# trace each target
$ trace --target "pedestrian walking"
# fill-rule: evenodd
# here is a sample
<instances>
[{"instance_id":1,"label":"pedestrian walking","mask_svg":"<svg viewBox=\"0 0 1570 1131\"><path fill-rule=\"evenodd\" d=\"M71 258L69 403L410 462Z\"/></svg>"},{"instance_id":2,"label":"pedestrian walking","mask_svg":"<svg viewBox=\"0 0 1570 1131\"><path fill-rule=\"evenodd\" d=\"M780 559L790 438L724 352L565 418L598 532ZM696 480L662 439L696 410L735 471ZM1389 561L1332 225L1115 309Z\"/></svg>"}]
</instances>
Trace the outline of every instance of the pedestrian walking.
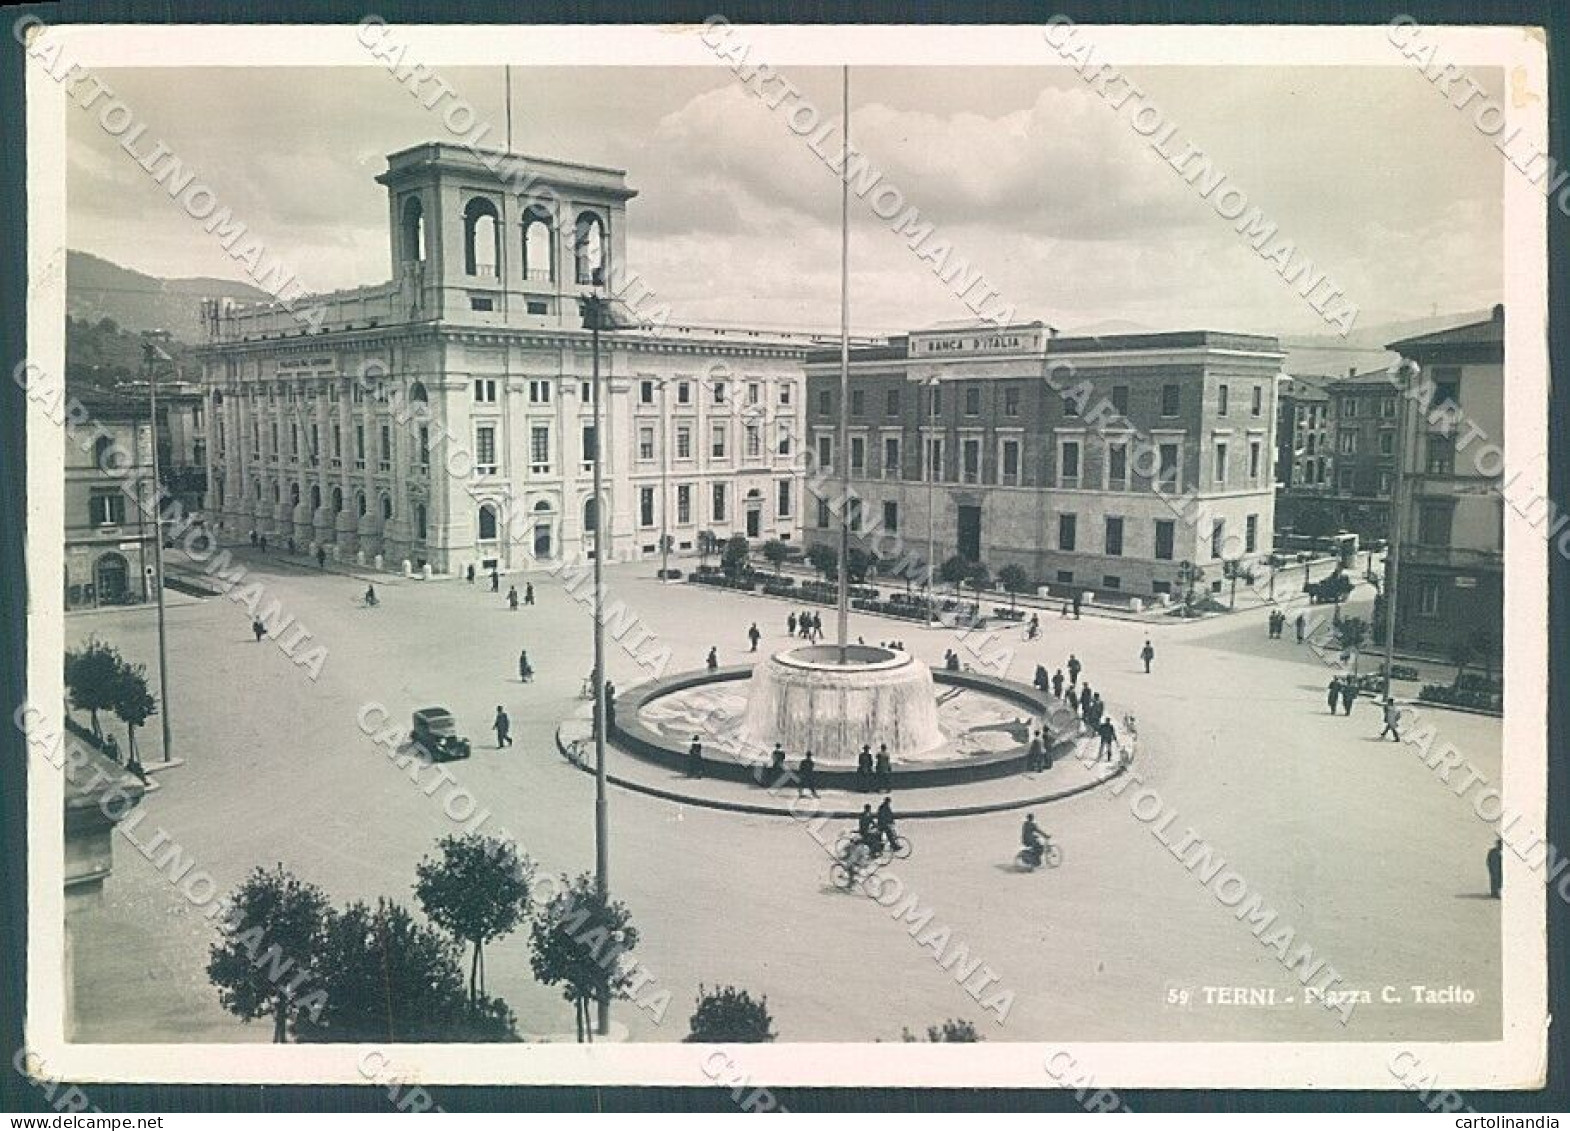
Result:
<instances>
[{"instance_id":1,"label":"pedestrian walking","mask_svg":"<svg viewBox=\"0 0 1570 1131\"><path fill-rule=\"evenodd\" d=\"M706 660L707 670L711 672L716 671L719 665L716 647L711 647L707 655Z\"/></svg>"},{"instance_id":2,"label":"pedestrian walking","mask_svg":"<svg viewBox=\"0 0 1570 1131\"><path fill-rule=\"evenodd\" d=\"M1399 711L1393 699L1387 696L1383 703L1383 720L1384 726L1379 738L1383 739L1387 733L1395 740L1399 742L1401 738L1398 728L1399 720Z\"/></svg>"},{"instance_id":3,"label":"pedestrian walking","mask_svg":"<svg viewBox=\"0 0 1570 1131\"><path fill-rule=\"evenodd\" d=\"M1081 619L1082 594L1077 592L1073 596L1073 617L1076 621Z\"/></svg>"},{"instance_id":4,"label":"pedestrian walking","mask_svg":"<svg viewBox=\"0 0 1570 1131\"><path fill-rule=\"evenodd\" d=\"M798 798L809 791L814 798L818 798L819 794L816 785L815 764L811 752L807 751L798 763Z\"/></svg>"},{"instance_id":5,"label":"pedestrian walking","mask_svg":"<svg viewBox=\"0 0 1570 1131\"><path fill-rule=\"evenodd\" d=\"M254 528L248 531L249 541L253 548L257 546L258 542L258 535Z\"/></svg>"},{"instance_id":6,"label":"pedestrian walking","mask_svg":"<svg viewBox=\"0 0 1570 1131\"><path fill-rule=\"evenodd\" d=\"M518 661L519 674L521 682L527 683L532 681L533 670L528 659L526 650L521 650Z\"/></svg>"},{"instance_id":7,"label":"pedestrian walking","mask_svg":"<svg viewBox=\"0 0 1570 1131\"><path fill-rule=\"evenodd\" d=\"M259 619L253 619L251 626L256 642L260 643L266 634L266 628L263 622Z\"/></svg>"},{"instance_id":8,"label":"pedestrian walking","mask_svg":"<svg viewBox=\"0 0 1570 1131\"><path fill-rule=\"evenodd\" d=\"M1038 690L1044 692L1048 689L1049 683L1049 679L1044 666L1037 664L1033 678L1033 686Z\"/></svg>"},{"instance_id":9,"label":"pedestrian walking","mask_svg":"<svg viewBox=\"0 0 1570 1131\"><path fill-rule=\"evenodd\" d=\"M118 766L121 761L121 755L117 740L113 734L105 735L104 742L104 752L107 757Z\"/></svg>"},{"instance_id":10,"label":"pedestrian walking","mask_svg":"<svg viewBox=\"0 0 1570 1131\"><path fill-rule=\"evenodd\" d=\"M1077 686L1080 673L1082 669L1082 664L1072 652L1066 665L1069 673L1069 678L1071 686Z\"/></svg>"},{"instance_id":11,"label":"pedestrian walking","mask_svg":"<svg viewBox=\"0 0 1570 1131\"><path fill-rule=\"evenodd\" d=\"M1040 630L1039 614L1033 613L1028 623L1026 637L1027 640L1034 640L1038 638Z\"/></svg>"},{"instance_id":12,"label":"pedestrian walking","mask_svg":"<svg viewBox=\"0 0 1570 1131\"><path fill-rule=\"evenodd\" d=\"M699 735L695 734L689 747L687 761L687 776L701 779L704 775L702 743Z\"/></svg>"},{"instance_id":13,"label":"pedestrian walking","mask_svg":"<svg viewBox=\"0 0 1570 1131\"><path fill-rule=\"evenodd\" d=\"M1306 618L1303 613L1299 613L1295 621L1296 639L1297 643L1301 643L1305 640Z\"/></svg>"},{"instance_id":14,"label":"pedestrian walking","mask_svg":"<svg viewBox=\"0 0 1570 1131\"><path fill-rule=\"evenodd\" d=\"M1327 702L1332 715L1336 714L1336 708L1340 699L1341 691L1341 681L1339 677L1333 677L1330 682L1327 688Z\"/></svg>"},{"instance_id":15,"label":"pedestrian walking","mask_svg":"<svg viewBox=\"0 0 1570 1131\"><path fill-rule=\"evenodd\" d=\"M1104 718L1096 729L1099 736L1101 761L1111 761L1113 752L1116 745L1116 728L1110 718Z\"/></svg>"},{"instance_id":16,"label":"pedestrian walking","mask_svg":"<svg viewBox=\"0 0 1570 1131\"><path fill-rule=\"evenodd\" d=\"M1063 694L1064 677L1061 669L1057 669L1054 673L1052 680L1052 688L1054 697L1062 698Z\"/></svg>"},{"instance_id":17,"label":"pedestrian walking","mask_svg":"<svg viewBox=\"0 0 1570 1131\"><path fill-rule=\"evenodd\" d=\"M1077 716L1079 712L1079 697L1076 689L1070 685L1066 698L1068 704L1071 710Z\"/></svg>"},{"instance_id":18,"label":"pedestrian walking","mask_svg":"<svg viewBox=\"0 0 1570 1131\"><path fill-rule=\"evenodd\" d=\"M1486 853L1485 860L1489 881L1490 897L1496 899L1500 898L1502 887L1502 838L1496 837L1494 844Z\"/></svg>"},{"instance_id":19,"label":"pedestrian walking","mask_svg":"<svg viewBox=\"0 0 1570 1131\"><path fill-rule=\"evenodd\" d=\"M264 534L259 537L259 547L262 553L266 553L268 549L268 543L266 535Z\"/></svg>"},{"instance_id":20,"label":"pedestrian walking","mask_svg":"<svg viewBox=\"0 0 1570 1131\"><path fill-rule=\"evenodd\" d=\"M1067 619L1070 615L1070 606L1068 601L1064 601L1061 607L1060 617L1063 619Z\"/></svg>"},{"instance_id":21,"label":"pedestrian walking","mask_svg":"<svg viewBox=\"0 0 1570 1131\"><path fill-rule=\"evenodd\" d=\"M891 759L886 744L880 744L874 760L874 787L876 791L886 793L891 789Z\"/></svg>"},{"instance_id":22,"label":"pedestrian walking","mask_svg":"<svg viewBox=\"0 0 1570 1131\"><path fill-rule=\"evenodd\" d=\"M1042 747L1041 765L1043 771L1050 771L1053 766L1053 755L1052 748L1046 733L1045 726L1037 729L1037 735Z\"/></svg>"},{"instance_id":23,"label":"pedestrian walking","mask_svg":"<svg viewBox=\"0 0 1570 1131\"><path fill-rule=\"evenodd\" d=\"M795 612L791 611L787 619L787 635L793 638L797 635L797 617Z\"/></svg>"},{"instance_id":24,"label":"pedestrian walking","mask_svg":"<svg viewBox=\"0 0 1570 1131\"><path fill-rule=\"evenodd\" d=\"M532 583L526 583L523 602L525 606L535 606L535 595Z\"/></svg>"},{"instance_id":25,"label":"pedestrian walking","mask_svg":"<svg viewBox=\"0 0 1570 1131\"><path fill-rule=\"evenodd\" d=\"M474 564L470 563L467 567L466 574L466 579L468 584L473 585L476 580L476 570Z\"/></svg>"},{"instance_id":26,"label":"pedestrian walking","mask_svg":"<svg viewBox=\"0 0 1570 1131\"><path fill-rule=\"evenodd\" d=\"M782 744L777 742L771 754L770 765L770 773L776 785L780 784L786 773L786 755Z\"/></svg>"},{"instance_id":27,"label":"pedestrian walking","mask_svg":"<svg viewBox=\"0 0 1570 1131\"><path fill-rule=\"evenodd\" d=\"M498 704L493 722L493 728L496 732L498 749L511 746L512 742L510 735L510 719L502 706Z\"/></svg>"},{"instance_id":28,"label":"pedestrian walking","mask_svg":"<svg viewBox=\"0 0 1570 1131\"><path fill-rule=\"evenodd\" d=\"M326 553L325 548L319 546L316 551L316 559L319 569L325 569Z\"/></svg>"},{"instance_id":29,"label":"pedestrian walking","mask_svg":"<svg viewBox=\"0 0 1570 1131\"><path fill-rule=\"evenodd\" d=\"M1140 653L1140 657L1143 662L1145 674L1150 674L1151 670L1151 665L1154 658L1155 654L1151 641L1147 638Z\"/></svg>"},{"instance_id":30,"label":"pedestrian walking","mask_svg":"<svg viewBox=\"0 0 1570 1131\"><path fill-rule=\"evenodd\" d=\"M750 643L750 651L755 653L758 649L758 645L761 638L761 633L754 621L751 625L748 631L748 636Z\"/></svg>"},{"instance_id":31,"label":"pedestrian walking","mask_svg":"<svg viewBox=\"0 0 1570 1131\"><path fill-rule=\"evenodd\" d=\"M499 592L499 572L493 567L490 573L490 591L494 593Z\"/></svg>"},{"instance_id":32,"label":"pedestrian walking","mask_svg":"<svg viewBox=\"0 0 1570 1131\"><path fill-rule=\"evenodd\" d=\"M379 603L377 595L373 585L368 585L362 599L366 607L375 608Z\"/></svg>"},{"instance_id":33,"label":"pedestrian walking","mask_svg":"<svg viewBox=\"0 0 1570 1131\"><path fill-rule=\"evenodd\" d=\"M1038 734L1032 733L1027 752L1027 770L1033 772L1040 769L1043 756L1042 742Z\"/></svg>"},{"instance_id":34,"label":"pedestrian walking","mask_svg":"<svg viewBox=\"0 0 1570 1131\"><path fill-rule=\"evenodd\" d=\"M864 744L858 756L856 775L857 790L864 793L869 792L872 786L874 767L873 755L869 744Z\"/></svg>"},{"instance_id":35,"label":"pedestrian walking","mask_svg":"<svg viewBox=\"0 0 1570 1131\"><path fill-rule=\"evenodd\" d=\"M510 586L507 598L508 604L511 611L516 611L519 606L519 596L515 586Z\"/></svg>"},{"instance_id":36,"label":"pedestrian walking","mask_svg":"<svg viewBox=\"0 0 1570 1131\"><path fill-rule=\"evenodd\" d=\"M1357 687L1351 679L1343 679L1341 689L1341 698L1344 714L1349 716L1354 702L1358 695Z\"/></svg>"}]
</instances>

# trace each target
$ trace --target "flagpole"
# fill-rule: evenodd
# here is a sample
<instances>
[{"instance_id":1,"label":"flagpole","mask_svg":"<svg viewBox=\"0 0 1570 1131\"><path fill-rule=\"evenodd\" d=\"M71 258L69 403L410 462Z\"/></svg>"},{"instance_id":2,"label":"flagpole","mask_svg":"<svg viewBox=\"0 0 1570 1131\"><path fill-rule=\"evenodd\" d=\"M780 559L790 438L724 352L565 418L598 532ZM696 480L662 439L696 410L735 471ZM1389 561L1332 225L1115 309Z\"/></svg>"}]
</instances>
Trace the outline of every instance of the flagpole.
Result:
<instances>
[{"instance_id":1,"label":"flagpole","mask_svg":"<svg viewBox=\"0 0 1570 1131\"><path fill-rule=\"evenodd\" d=\"M841 463L841 528L837 600L838 610L837 632L840 665L848 663L848 588L851 498L849 452L849 309L848 276L849 250L848 219L849 178L848 169L850 141L849 65L842 67L842 102L844 123L842 134L841 201L841 342L839 442L839 456Z\"/></svg>"},{"instance_id":2,"label":"flagpole","mask_svg":"<svg viewBox=\"0 0 1570 1131\"><path fill-rule=\"evenodd\" d=\"M505 84L506 149L510 154L513 150L513 127L511 69L510 65L504 66Z\"/></svg>"}]
</instances>

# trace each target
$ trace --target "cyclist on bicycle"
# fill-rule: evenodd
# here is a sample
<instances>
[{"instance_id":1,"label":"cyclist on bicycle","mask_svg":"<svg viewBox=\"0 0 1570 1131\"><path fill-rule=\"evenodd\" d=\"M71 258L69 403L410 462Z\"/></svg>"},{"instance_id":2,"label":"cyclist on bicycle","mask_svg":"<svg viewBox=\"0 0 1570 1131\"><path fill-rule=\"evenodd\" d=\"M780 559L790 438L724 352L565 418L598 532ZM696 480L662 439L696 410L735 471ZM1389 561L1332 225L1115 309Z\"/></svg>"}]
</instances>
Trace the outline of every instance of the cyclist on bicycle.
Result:
<instances>
[{"instance_id":1,"label":"cyclist on bicycle","mask_svg":"<svg viewBox=\"0 0 1570 1131\"><path fill-rule=\"evenodd\" d=\"M897 838L895 826L896 819L889 797L885 796L878 809L876 815L877 834L887 845L888 850L891 854L895 851L897 844Z\"/></svg>"},{"instance_id":2,"label":"cyclist on bicycle","mask_svg":"<svg viewBox=\"0 0 1570 1131\"><path fill-rule=\"evenodd\" d=\"M1036 823L1033 814L1027 814L1021 829L1021 842L1024 848L1034 861L1038 863L1042 860L1047 846L1047 836Z\"/></svg>"},{"instance_id":3,"label":"cyclist on bicycle","mask_svg":"<svg viewBox=\"0 0 1570 1131\"><path fill-rule=\"evenodd\" d=\"M374 585L369 585L364 595L364 603L370 607L374 607L379 603L375 592Z\"/></svg>"},{"instance_id":4,"label":"cyclist on bicycle","mask_svg":"<svg viewBox=\"0 0 1570 1131\"><path fill-rule=\"evenodd\" d=\"M882 835L881 829L871 808L870 803L866 803L857 818L857 841L864 846L872 856L878 855L881 849Z\"/></svg>"}]
</instances>

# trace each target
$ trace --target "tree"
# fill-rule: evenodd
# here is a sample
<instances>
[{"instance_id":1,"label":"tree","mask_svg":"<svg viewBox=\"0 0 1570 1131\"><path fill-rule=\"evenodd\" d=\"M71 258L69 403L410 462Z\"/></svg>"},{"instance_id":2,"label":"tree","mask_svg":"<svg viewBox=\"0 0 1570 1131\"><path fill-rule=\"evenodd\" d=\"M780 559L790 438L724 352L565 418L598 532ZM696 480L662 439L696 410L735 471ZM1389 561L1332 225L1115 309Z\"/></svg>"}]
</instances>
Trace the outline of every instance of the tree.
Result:
<instances>
[{"instance_id":1,"label":"tree","mask_svg":"<svg viewBox=\"0 0 1570 1131\"><path fill-rule=\"evenodd\" d=\"M561 985L563 997L574 1005L579 1041L592 1040L589 1002L626 996L632 973L621 965L621 957L635 948L639 935L624 904L606 901L589 873L580 874L547 905L531 926L531 965L537 979L545 985Z\"/></svg>"},{"instance_id":2,"label":"tree","mask_svg":"<svg viewBox=\"0 0 1570 1131\"><path fill-rule=\"evenodd\" d=\"M137 728L143 725L158 709L157 701L150 691L144 666L128 664L121 662L113 686L113 709L115 714L126 725L128 733L128 763L134 766L139 763L135 736Z\"/></svg>"},{"instance_id":3,"label":"tree","mask_svg":"<svg viewBox=\"0 0 1570 1131\"><path fill-rule=\"evenodd\" d=\"M1001 567L998 573L998 580L1010 595L1010 606L1011 610L1017 607L1017 595L1028 591L1032 588L1030 575L1024 568L1016 564L1011 563Z\"/></svg>"},{"instance_id":4,"label":"tree","mask_svg":"<svg viewBox=\"0 0 1570 1131\"><path fill-rule=\"evenodd\" d=\"M778 577L782 565L789 555L789 548L786 543L777 539L769 539L762 548L762 555L774 568L775 577Z\"/></svg>"},{"instance_id":5,"label":"tree","mask_svg":"<svg viewBox=\"0 0 1570 1131\"><path fill-rule=\"evenodd\" d=\"M953 586L957 597L960 584L967 579L970 574L971 563L962 556L955 555L942 563L939 570L940 579L945 583Z\"/></svg>"},{"instance_id":6,"label":"tree","mask_svg":"<svg viewBox=\"0 0 1570 1131\"><path fill-rule=\"evenodd\" d=\"M810 546L807 551L808 562L823 575L825 581L833 580L837 574L839 553L831 544L819 542Z\"/></svg>"},{"instance_id":7,"label":"tree","mask_svg":"<svg viewBox=\"0 0 1570 1131\"><path fill-rule=\"evenodd\" d=\"M417 866L416 895L425 914L440 927L473 946L467 990L471 1004L477 1003L484 990L484 944L513 932L528 916L533 865L510 841L475 834L443 837L438 843L440 859L424 858Z\"/></svg>"},{"instance_id":8,"label":"tree","mask_svg":"<svg viewBox=\"0 0 1570 1131\"><path fill-rule=\"evenodd\" d=\"M846 561L846 569L848 581L854 584L864 583L874 561L873 557L867 550L854 545L849 548Z\"/></svg>"},{"instance_id":9,"label":"tree","mask_svg":"<svg viewBox=\"0 0 1570 1131\"><path fill-rule=\"evenodd\" d=\"M700 986L695 1011L689 1022L689 1033L684 1040L689 1043L762 1043L776 1040L765 996L754 1000L748 991L728 985L709 991Z\"/></svg>"},{"instance_id":10,"label":"tree","mask_svg":"<svg viewBox=\"0 0 1570 1131\"><path fill-rule=\"evenodd\" d=\"M1353 653L1353 678L1357 676L1358 651L1368 635L1368 623L1361 618L1349 617L1341 620L1337 623L1335 631L1341 648Z\"/></svg>"},{"instance_id":11,"label":"tree","mask_svg":"<svg viewBox=\"0 0 1570 1131\"><path fill-rule=\"evenodd\" d=\"M1458 637L1451 641L1449 647L1449 658L1456 666L1456 673L1452 686L1458 687L1465 669L1475 659L1476 651L1471 639Z\"/></svg>"},{"instance_id":12,"label":"tree","mask_svg":"<svg viewBox=\"0 0 1570 1131\"><path fill-rule=\"evenodd\" d=\"M1493 682L1493 664L1499 653L1499 639L1491 629L1479 628L1472 633L1470 638L1475 655L1484 666L1485 674L1489 682Z\"/></svg>"},{"instance_id":13,"label":"tree","mask_svg":"<svg viewBox=\"0 0 1570 1131\"><path fill-rule=\"evenodd\" d=\"M359 900L327 918L320 947L319 976L325 999L319 1010L295 1017L296 1038L312 1042L363 1042L453 1043L516 1040L516 1020L503 1001L482 996L472 1004L465 990L460 944L416 920L407 909L384 898L373 909Z\"/></svg>"},{"instance_id":14,"label":"tree","mask_svg":"<svg viewBox=\"0 0 1570 1131\"><path fill-rule=\"evenodd\" d=\"M743 534L735 534L725 544L722 554L721 565L726 575L734 578L740 575L747 567L750 549L747 539Z\"/></svg>"},{"instance_id":15,"label":"tree","mask_svg":"<svg viewBox=\"0 0 1570 1131\"><path fill-rule=\"evenodd\" d=\"M926 1040L933 1043L970 1043L979 1042L983 1040L971 1021L962 1019L947 1019L939 1026L929 1026L926 1031ZM907 1043L915 1042L919 1039L907 1028L902 1031L902 1040Z\"/></svg>"},{"instance_id":16,"label":"tree","mask_svg":"<svg viewBox=\"0 0 1570 1131\"><path fill-rule=\"evenodd\" d=\"M219 926L220 939L210 946L207 974L226 1010L246 1021L272 1016L274 1043L285 1042L287 1030L307 1009L320 1009L322 991L312 984L320 970L319 959L329 907L326 897L318 888L293 876L279 863L270 871L257 867L231 897L228 914Z\"/></svg>"},{"instance_id":17,"label":"tree","mask_svg":"<svg viewBox=\"0 0 1570 1131\"><path fill-rule=\"evenodd\" d=\"M83 649L66 653L64 664L64 680L71 707L89 712L91 725L95 737L102 738L99 710L113 710L120 672L124 663L118 652L108 644L91 638Z\"/></svg>"},{"instance_id":18,"label":"tree","mask_svg":"<svg viewBox=\"0 0 1570 1131\"><path fill-rule=\"evenodd\" d=\"M709 530L701 530L697 536L697 546L700 558L700 567L706 566L708 558L716 553L718 540L713 531Z\"/></svg>"},{"instance_id":19,"label":"tree","mask_svg":"<svg viewBox=\"0 0 1570 1131\"><path fill-rule=\"evenodd\" d=\"M991 584L991 576L988 567L979 561L968 565L964 579L969 583L977 595L978 601L982 590Z\"/></svg>"}]
</instances>

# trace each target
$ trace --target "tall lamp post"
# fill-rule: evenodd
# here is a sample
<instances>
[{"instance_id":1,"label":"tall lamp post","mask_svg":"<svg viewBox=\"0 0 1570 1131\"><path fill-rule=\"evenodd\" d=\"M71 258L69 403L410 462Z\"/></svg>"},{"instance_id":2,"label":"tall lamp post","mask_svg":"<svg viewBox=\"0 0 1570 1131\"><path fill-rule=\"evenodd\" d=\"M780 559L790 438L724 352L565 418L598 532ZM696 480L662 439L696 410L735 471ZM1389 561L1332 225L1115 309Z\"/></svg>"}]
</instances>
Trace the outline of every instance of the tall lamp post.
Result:
<instances>
[{"instance_id":1,"label":"tall lamp post","mask_svg":"<svg viewBox=\"0 0 1570 1131\"><path fill-rule=\"evenodd\" d=\"M167 336L161 331L151 331L143 344L144 373L148 387L151 434L155 579L154 584L156 598L158 647L159 657L160 715L163 747L163 762L168 763L172 758L172 732L171 728L165 617L162 500L158 434L157 381L157 364L173 360L152 338Z\"/></svg>"},{"instance_id":2,"label":"tall lamp post","mask_svg":"<svg viewBox=\"0 0 1570 1131\"><path fill-rule=\"evenodd\" d=\"M927 558L927 618L931 621L935 607L935 579L936 575L935 542L936 480L939 473L939 463L937 458L938 410L939 378L935 375L927 381L927 395L930 426L922 454L927 470L928 535Z\"/></svg>"},{"instance_id":3,"label":"tall lamp post","mask_svg":"<svg viewBox=\"0 0 1570 1131\"><path fill-rule=\"evenodd\" d=\"M603 608L603 556L607 541L601 536L606 526L603 502L603 455L607 448L603 432L600 332L630 328L637 324L618 316L612 299L603 294L603 268L595 268L591 279L594 290L579 297L584 324L591 330L591 392L593 404L592 490L594 503L593 610L595 797L596 889L603 901L609 902L609 875L606 760L607 718ZM602 1035L609 1033L609 992L602 994L597 1003L597 1032Z\"/></svg>"},{"instance_id":4,"label":"tall lamp post","mask_svg":"<svg viewBox=\"0 0 1570 1131\"><path fill-rule=\"evenodd\" d=\"M1416 373L1415 364L1403 358L1397 369L1397 380L1400 397L1398 405L1395 473L1390 506L1389 543L1387 548L1385 593L1383 698L1390 698L1396 616L1399 555L1404 523L1403 497L1405 464L1408 457L1408 379Z\"/></svg>"}]
</instances>

